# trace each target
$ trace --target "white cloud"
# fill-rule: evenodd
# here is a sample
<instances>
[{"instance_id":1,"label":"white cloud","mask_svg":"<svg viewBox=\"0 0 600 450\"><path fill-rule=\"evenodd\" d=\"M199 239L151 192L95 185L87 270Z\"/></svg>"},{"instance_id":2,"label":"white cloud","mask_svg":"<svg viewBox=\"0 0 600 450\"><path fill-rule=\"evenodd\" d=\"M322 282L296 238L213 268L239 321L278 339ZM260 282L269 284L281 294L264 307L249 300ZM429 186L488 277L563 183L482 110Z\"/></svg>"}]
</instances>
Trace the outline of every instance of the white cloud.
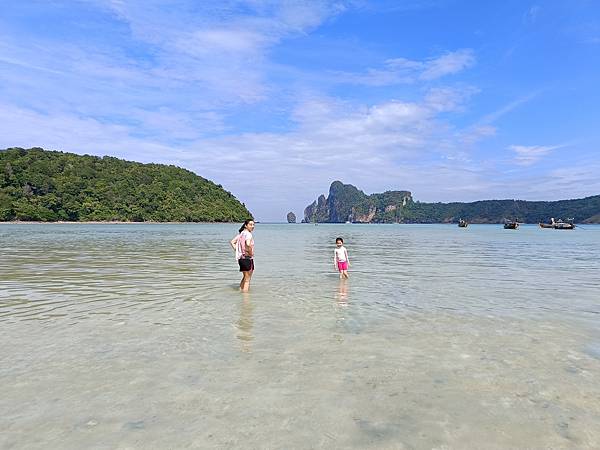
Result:
<instances>
[{"instance_id":1,"label":"white cloud","mask_svg":"<svg viewBox=\"0 0 600 450\"><path fill-rule=\"evenodd\" d=\"M537 186L540 191L540 194L545 196L552 195L548 198L577 198L592 195L598 195L600 192L600 177L597 176L600 171L600 165L597 160L591 160L589 161L578 161L577 164L565 167L561 167L550 171L542 182Z\"/></svg>"},{"instance_id":2,"label":"white cloud","mask_svg":"<svg viewBox=\"0 0 600 450\"><path fill-rule=\"evenodd\" d=\"M4 63L10 65L17 66L21 68L37 70L38 71L46 72L54 74L64 74L65 72L63 71L51 69L43 66L29 63L29 62L13 58L6 56L0 56L0 63Z\"/></svg>"},{"instance_id":3,"label":"white cloud","mask_svg":"<svg viewBox=\"0 0 600 450\"><path fill-rule=\"evenodd\" d=\"M386 60L383 68L368 68L365 73L333 72L336 81L341 82L371 86L383 86L414 83L418 81L430 81L460 72L475 64L475 56L472 49L462 49L453 52L449 52L438 57L426 59L422 61L411 60L404 58L394 58Z\"/></svg>"},{"instance_id":4,"label":"white cloud","mask_svg":"<svg viewBox=\"0 0 600 450\"><path fill-rule=\"evenodd\" d=\"M527 200L543 200L552 201L560 199L567 199L580 198L592 195L597 195L600 191L600 179L597 175L600 171L600 165L595 158L586 158L566 164L564 163L559 167L540 172L533 172L524 168L514 173L507 172L503 173L492 172L490 177L492 181L485 191L487 198L493 197L500 198L513 198Z\"/></svg>"},{"instance_id":5,"label":"white cloud","mask_svg":"<svg viewBox=\"0 0 600 450\"><path fill-rule=\"evenodd\" d=\"M242 29L238 30L232 29L222 29L214 28L209 29L193 31L186 36L182 36L177 46L186 52L196 55L211 55L214 53L234 55L239 54L251 55L259 52L264 45L266 40L264 36L256 32Z\"/></svg>"},{"instance_id":6,"label":"white cloud","mask_svg":"<svg viewBox=\"0 0 600 450\"><path fill-rule=\"evenodd\" d=\"M443 88L433 88L428 91L425 97L425 103L429 108L438 112L453 111L461 110L464 103L473 95L477 94L479 90L468 85L467 87L457 88L451 88L447 87Z\"/></svg>"},{"instance_id":7,"label":"white cloud","mask_svg":"<svg viewBox=\"0 0 600 450\"><path fill-rule=\"evenodd\" d=\"M344 178L367 189L399 187L419 189L426 184L420 174L422 159L438 159L439 142L447 137L448 126L439 120L439 115L459 107L459 93L445 90L430 92L417 102L388 101L372 105L353 105L326 97L309 97L300 101L293 115L297 128L284 133L242 133L221 137L205 138L194 132L193 125L177 114L170 118L171 110L161 110L150 113L144 110L133 110L133 123L123 125L61 113L42 114L28 109L0 106L0 147L15 146L42 146L46 148L99 155L108 154L144 162L151 161L181 165L224 186L238 196L262 219L275 219L273 211L287 211L294 206L298 212L311 201L312 191L305 188L310 184L315 189L326 189L333 178ZM183 140L175 145L154 135L140 135L137 120L144 121L144 129L158 128ZM435 169L426 166L427 171L435 174Z\"/></svg>"},{"instance_id":8,"label":"white cloud","mask_svg":"<svg viewBox=\"0 0 600 450\"><path fill-rule=\"evenodd\" d=\"M173 150L168 146L159 144L153 141L133 137L129 127L100 121L96 119L78 117L72 114L62 114L58 113L44 114L31 110L0 105L0 148L13 147L17 146L26 148L37 146L52 150L101 155L112 155L144 162L163 161L173 158Z\"/></svg>"},{"instance_id":9,"label":"white cloud","mask_svg":"<svg viewBox=\"0 0 600 450\"><path fill-rule=\"evenodd\" d=\"M0 62L10 69L0 73L0 146L41 146L51 149L101 155L107 154L139 161L178 164L227 187L262 220L281 219L291 207L298 213L328 187L331 180L339 178L352 183L368 192L410 188L417 199L441 201L505 197L508 189L519 185L518 195L534 192L525 184L513 183L490 162L476 160L473 145L497 132L492 123L539 93L531 93L493 112L472 126L457 129L451 122L477 90L469 86L457 88L439 87L439 81L475 65L475 52L470 49L459 49L419 60L389 58L377 67L355 72L322 72L297 66L277 66L271 60L271 50L285 39L300 37L337 16L351 2L323 1L230 0L206 1L177 0L176 7L165 1L130 2L117 0L93 0L119 19L117 24L103 16L119 33L99 40L56 41L0 35ZM406 98L381 97L376 101L335 99L323 93L343 82L371 86L415 85ZM510 146L519 166L534 165L558 146ZM245 120L251 129L277 129L281 131L239 132ZM558 176L590 176L581 168ZM270 121L262 127L263 113Z\"/></svg>"},{"instance_id":10,"label":"white cloud","mask_svg":"<svg viewBox=\"0 0 600 450\"><path fill-rule=\"evenodd\" d=\"M531 92L514 100L495 111L492 112L486 115L480 120L479 119L478 125L485 125L490 124L522 105L530 101L542 93L541 89L536 91Z\"/></svg>"},{"instance_id":11,"label":"white cloud","mask_svg":"<svg viewBox=\"0 0 600 450\"><path fill-rule=\"evenodd\" d=\"M193 47L180 46L181 41L194 35L197 42L204 44L206 53L211 52L218 55L222 50L234 53L254 53L275 44L283 38L307 32L320 25L326 20L345 10L341 2L329 0L317 0L309 2L298 0L282 2L274 0L206 0L199 2L188 0L181 0L175 9L162 0L149 0L142 3L132 2L99 2L98 4L112 9L122 21L128 24L136 38L142 41L149 42L164 48L178 48L184 52L191 51L195 53Z\"/></svg>"},{"instance_id":12,"label":"white cloud","mask_svg":"<svg viewBox=\"0 0 600 450\"><path fill-rule=\"evenodd\" d=\"M444 76L457 73L467 68L472 66L475 62L474 52L469 49L465 49L454 52L450 52L438 58L428 60L425 64L425 70L420 75L420 79L425 80L431 80L443 77Z\"/></svg>"},{"instance_id":13,"label":"white cloud","mask_svg":"<svg viewBox=\"0 0 600 450\"><path fill-rule=\"evenodd\" d=\"M514 160L516 164L524 166L528 166L536 163L551 152L551 151L564 146L559 145L557 146L532 146L512 145L508 147L517 155Z\"/></svg>"},{"instance_id":14,"label":"white cloud","mask_svg":"<svg viewBox=\"0 0 600 450\"><path fill-rule=\"evenodd\" d=\"M468 128L458 135L460 140L467 145L472 145L481 140L488 137L496 135L497 128L490 125L476 125Z\"/></svg>"},{"instance_id":15,"label":"white cloud","mask_svg":"<svg viewBox=\"0 0 600 450\"><path fill-rule=\"evenodd\" d=\"M294 0L283 2L272 0L205 0L201 2L190 0L180 0L175 7L162 0L151 0L140 2L93 0L95 4L109 11L130 28L132 39L141 44L150 46L154 57L152 72L162 78L172 78L201 88L208 97L224 104L235 102L252 103L264 101L270 90L267 73L269 69L268 56L270 50L284 39L301 36L317 27L330 18L344 11L344 2L331 0Z\"/></svg>"},{"instance_id":16,"label":"white cloud","mask_svg":"<svg viewBox=\"0 0 600 450\"><path fill-rule=\"evenodd\" d=\"M278 192L267 201L271 208L285 211L294 206L298 212L314 199L312 189L326 190L332 179L343 178L366 189L412 188L426 194L431 179L446 179L445 175L435 176L438 170L429 166L422 166L422 160L439 160L440 142L447 137L449 126L439 120L440 109L427 102L427 94L421 102L389 101L374 105L353 107L346 103L327 98L309 98L299 104L294 114L298 126L296 130L286 133L254 133L196 142L196 148L211 149L211 157L194 150L186 151L186 166L199 167L201 158L204 172L216 176L220 167L230 167L228 171L218 173L219 178L227 186L231 186L234 192L243 192L249 206L263 204L259 197L262 190ZM463 162L458 160L453 167L440 169L445 173L455 173ZM471 186L476 184L476 167L470 171ZM261 189L257 190L254 183L260 179ZM421 176L424 171L431 174L431 178ZM448 111L452 102L446 102ZM464 170L459 169L464 179ZM457 96L453 91L449 96Z\"/></svg>"}]
</instances>

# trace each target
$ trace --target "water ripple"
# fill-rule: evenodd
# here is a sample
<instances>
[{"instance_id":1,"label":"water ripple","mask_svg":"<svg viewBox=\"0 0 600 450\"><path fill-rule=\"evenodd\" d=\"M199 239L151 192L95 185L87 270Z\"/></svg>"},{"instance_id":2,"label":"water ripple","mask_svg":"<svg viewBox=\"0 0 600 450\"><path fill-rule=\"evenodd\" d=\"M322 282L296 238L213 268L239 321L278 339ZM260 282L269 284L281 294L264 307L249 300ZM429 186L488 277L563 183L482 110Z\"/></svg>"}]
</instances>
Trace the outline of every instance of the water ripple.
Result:
<instances>
[{"instance_id":1,"label":"water ripple","mask_svg":"<svg viewBox=\"0 0 600 450\"><path fill-rule=\"evenodd\" d=\"M273 301L292 304L309 314L331 301L363 309L374 318L410 308L455 311L488 311L505 314L541 313L559 315L597 314L596 296L599 286L600 227L592 227L584 233L554 233L525 226L510 234L496 226L474 226L465 231L448 226L371 226L345 225L302 226L262 225L256 228L257 269L252 288ZM0 321L37 319L50 321L68 318L83 320L89 315L132 315L173 309L186 302L206 303L234 296L239 273L227 243L236 230L234 225L4 225L2 232L2 254L0 286ZM336 273L332 269L333 242L337 235L343 235L351 256L351 278L345 287L339 287Z\"/></svg>"}]
</instances>

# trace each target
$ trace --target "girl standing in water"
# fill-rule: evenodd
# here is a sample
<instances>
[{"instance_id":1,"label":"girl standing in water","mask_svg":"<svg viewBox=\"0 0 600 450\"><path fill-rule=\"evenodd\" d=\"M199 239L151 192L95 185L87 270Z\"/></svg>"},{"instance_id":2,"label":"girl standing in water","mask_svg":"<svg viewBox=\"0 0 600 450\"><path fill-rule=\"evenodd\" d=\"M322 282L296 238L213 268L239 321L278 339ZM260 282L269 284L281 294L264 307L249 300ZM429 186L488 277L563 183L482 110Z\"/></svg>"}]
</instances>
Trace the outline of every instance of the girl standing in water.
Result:
<instances>
[{"instance_id":1,"label":"girl standing in water","mask_svg":"<svg viewBox=\"0 0 600 450\"><path fill-rule=\"evenodd\" d=\"M339 237L336 240L336 247L334 251L334 265L336 269L340 272L340 279L347 279L348 275L349 259L347 249L343 245L343 238Z\"/></svg>"},{"instance_id":2,"label":"girl standing in water","mask_svg":"<svg viewBox=\"0 0 600 450\"><path fill-rule=\"evenodd\" d=\"M234 250L238 261L240 273L242 272L243 277L240 283L240 290L243 292L248 292L251 278L254 270L254 241L252 233L255 227L255 222L251 219L247 219L239 230L239 234L229 242Z\"/></svg>"}]
</instances>

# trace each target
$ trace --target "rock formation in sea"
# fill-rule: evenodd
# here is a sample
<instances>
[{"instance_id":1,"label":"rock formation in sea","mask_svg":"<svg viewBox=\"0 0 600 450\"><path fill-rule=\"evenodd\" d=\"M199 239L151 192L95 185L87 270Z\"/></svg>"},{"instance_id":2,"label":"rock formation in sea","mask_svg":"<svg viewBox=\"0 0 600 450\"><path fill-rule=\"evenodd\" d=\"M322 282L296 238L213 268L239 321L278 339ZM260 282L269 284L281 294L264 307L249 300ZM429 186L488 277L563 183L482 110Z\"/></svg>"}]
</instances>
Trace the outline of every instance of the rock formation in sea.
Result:
<instances>
[{"instance_id":1,"label":"rock formation in sea","mask_svg":"<svg viewBox=\"0 0 600 450\"><path fill-rule=\"evenodd\" d=\"M400 222L402 217L402 210L412 203L412 194L408 191L390 191L380 194L367 195L352 185L343 183L335 180L330 186L328 198L323 195L305 209L303 222L327 222L334 223L353 222L357 223L386 222Z\"/></svg>"},{"instance_id":2,"label":"rock formation in sea","mask_svg":"<svg viewBox=\"0 0 600 450\"><path fill-rule=\"evenodd\" d=\"M289 212L287 215L287 222L290 223L296 223L296 216L293 212Z\"/></svg>"}]
</instances>

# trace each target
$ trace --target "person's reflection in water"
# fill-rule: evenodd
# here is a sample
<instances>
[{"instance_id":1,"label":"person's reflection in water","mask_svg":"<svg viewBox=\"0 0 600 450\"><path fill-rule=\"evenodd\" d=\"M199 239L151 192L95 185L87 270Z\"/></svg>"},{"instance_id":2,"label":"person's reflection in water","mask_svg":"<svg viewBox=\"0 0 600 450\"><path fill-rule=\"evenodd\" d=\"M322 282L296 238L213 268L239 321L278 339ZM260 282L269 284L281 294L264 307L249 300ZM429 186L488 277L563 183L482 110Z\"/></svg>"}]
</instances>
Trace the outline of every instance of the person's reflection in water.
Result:
<instances>
[{"instance_id":1,"label":"person's reflection in water","mask_svg":"<svg viewBox=\"0 0 600 450\"><path fill-rule=\"evenodd\" d=\"M253 323L252 313L254 308L250 300L250 294L246 293L243 293L243 299L240 310L240 317L236 325L238 332L236 336L242 343L242 351L247 353L251 351L251 343L253 339L252 331Z\"/></svg>"},{"instance_id":2,"label":"person's reflection in water","mask_svg":"<svg viewBox=\"0 0 600 450\"><path fill-rule=\"evenodd\" d=\"M348 294L347 285L348 281L345 279L340 279L339 282L337 290L335 294L335 299L338 305L343 306L347 306L348 304Z\"/></svg>"}]
</instances>

